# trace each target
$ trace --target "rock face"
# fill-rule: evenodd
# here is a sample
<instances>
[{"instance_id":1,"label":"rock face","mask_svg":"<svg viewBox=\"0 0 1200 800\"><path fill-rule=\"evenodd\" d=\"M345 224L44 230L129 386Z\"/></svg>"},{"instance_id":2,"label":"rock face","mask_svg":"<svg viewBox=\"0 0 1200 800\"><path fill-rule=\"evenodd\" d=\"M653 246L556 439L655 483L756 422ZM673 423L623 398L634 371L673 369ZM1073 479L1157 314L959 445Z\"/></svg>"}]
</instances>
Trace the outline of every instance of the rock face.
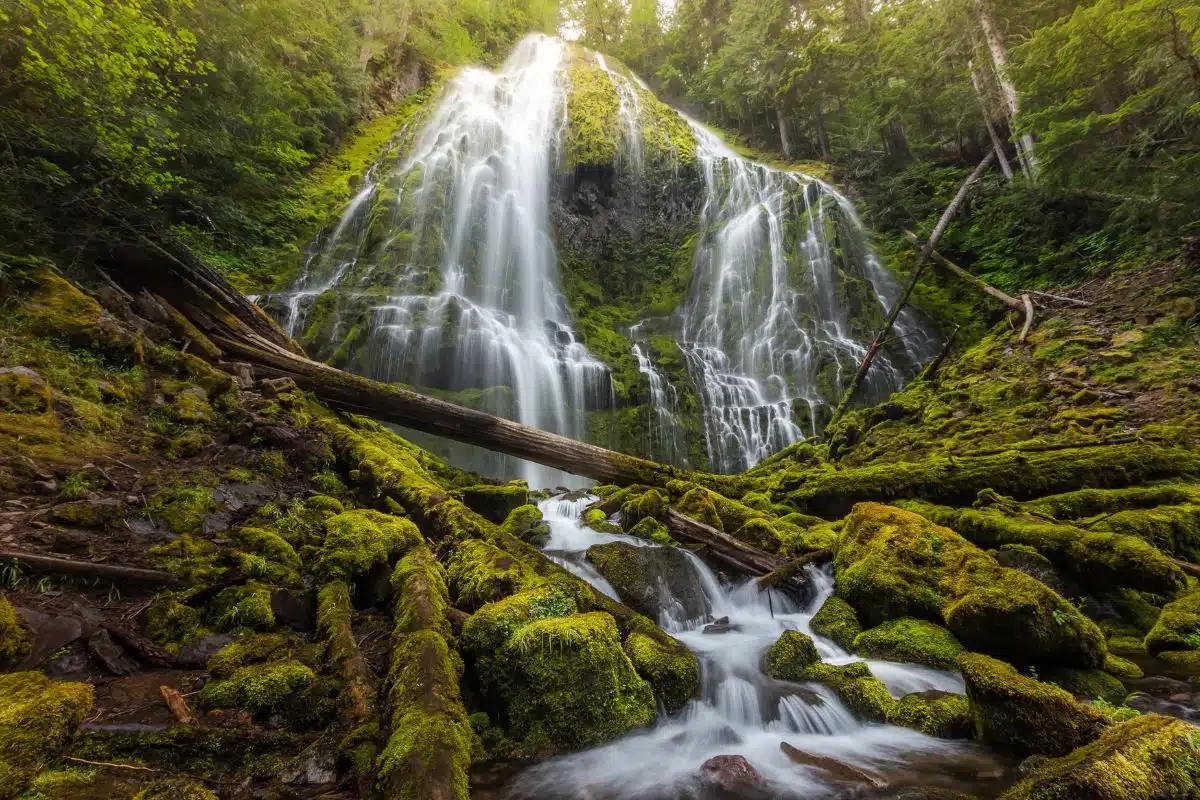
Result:
<instances>
[{"instance_id":1,"label":"rock face","mask_svg":"<svg viewBox=\"0 0 1200 800\"><path fill-rule=\"evenodd\" d=\"M1048 761L1003 795L1001 800L1178 800L1200 796L1200 763L1195 754L1195 728L1182 721L1156 715L1145 715L1115 725L1093 742L1064 757Z\"/></svg>"},{"instance_id":2,"label":"rock face","mask_svg":"<svg viewBox=\"0 0 1200 800\"><path fill-rule=\"evenodd\" d=\"M1073 605L1028 575L1001 566L995 559L948 528L941 527L912 512L874 503L859 503L846 519L844 533L837 543L834 562L839 594L855 608L859 620L875 626L900 617L942 621L958 640L970 650L991 654L1017 664L1052 664L1095 669L1103 665L1107 650L1102 632Z\"/></svg>"},{"instance_id":3,"label":"rock face","mask_svg":"<svg viewBox=\"0 0 1200 800\"><path fill-rule=\"evenodd\" d=\"M697 619L710 612L709 604L702 591L686 554L679 549L667 547L639 547L620 542L613 542L588 548L587 557L613 586L623 601L633 609L657 619L664 612L681 619Z\"/></svg>"},{"instance_id":4,"label":"rock face","mask_svg":"<svg viewBox=\"0 0 1200 800\"><path fill-rule=\"evenodd\" d=\"M1019 756L1040 755L1061 756L1097 738L1108 723L1108 718L1099 712L1078 702L1065 690L1021 675L1011 666L984 655L971 653L960 657L958 664L965 681L977 738L984 743Z\"/></svg>"}]
</instances>

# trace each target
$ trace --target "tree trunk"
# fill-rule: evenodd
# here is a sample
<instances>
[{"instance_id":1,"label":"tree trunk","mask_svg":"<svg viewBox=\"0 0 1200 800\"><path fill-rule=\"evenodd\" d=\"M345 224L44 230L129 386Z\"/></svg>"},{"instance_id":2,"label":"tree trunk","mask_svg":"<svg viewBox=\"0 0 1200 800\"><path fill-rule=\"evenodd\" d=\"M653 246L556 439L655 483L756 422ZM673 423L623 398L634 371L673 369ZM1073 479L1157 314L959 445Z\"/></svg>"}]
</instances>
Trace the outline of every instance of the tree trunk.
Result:
<instances>
[{"instance_id":1,"label":"tree trunk","mask_svg":"<svg viewBox=\"0 0 1200 800\"><path fill-rule=\"evenodd\" d=\"M785 159L791 160L792 156L792 149L789 132L788 122L783 110L782 104L776 106L776 115L782 151Z\"/></svg>"},{"instance_id":2,"label":"tree trunk","mask_svg":"<svg viewBox=\"0 0 1200 800\"><path fill-rule=\"evenodd\" d=\"M831 150L828 135L828 131L822 102L818 101L815 105L815 123L820 151L822 158L828 160L831 158Z\"/></svg>"},{"instance_id":3,"label":"tree trunk","mask_svg":"<svg viewBox=\"0 0 1200 800\"><path fill-rule=\"evenodd\" d=\"M995 74L1001 90L1001 95L1005 102L1010 120L1010 128L1015 132L1017 128L1017 119L1019 112L1019 95L1015 86L1008 75L1008 65L1007 52L1002 35L987 7L985 0L977 0L977 7L982 28L991 58ZM1033 152L1033 137L1027 133L1019 137L1017 145L1022 166L1030 182L1036 182L1038 169L1036 158Z\"/></svg>"},{"instance_id":4,"label":"tree trunk","mask_svg":"<svg viewBox=\"0 0 1200 800\"><path fill-rule=\"evenodd\" d=\"M1007 181L1011 183L1014 179L1014 174L1003 148L1003 143L996 129L988 109L981 79L977 70L971 69L971 79L983 113L984 122L1002 171Z\"/></svg>"},{"instance_id":5,"label":"tree trunk","mask_svg":"<svg viewBox=\"0 0 1200 800\"><path fill-rule=\"evenodd\" d=\"M955 196L943 214L928 241L920 252L911 277L904 291L891 310L882 328L870 345L858 369L826 428L827 434L831 434L836 424L845 413L867 374L877 353L883 346L900 312L913 292L926 264L940 239L945 232L954 216L965 200L972 185L980 179L987 168L995 158L995 152L989 152L959 188Z\"/></svg>"},{"instance_id":6,"label":"tree trunk","mask_svg":"<svg viewBox=\"0 0 1200 800\"><path fill-rule=\"evenodd\" d=\"M884 142L886 152L893 162L900 165L906 164L912 161L912 156L903 125L898 117L893 116L881 130L881 136Z\"/></svg>"}]
</instances>

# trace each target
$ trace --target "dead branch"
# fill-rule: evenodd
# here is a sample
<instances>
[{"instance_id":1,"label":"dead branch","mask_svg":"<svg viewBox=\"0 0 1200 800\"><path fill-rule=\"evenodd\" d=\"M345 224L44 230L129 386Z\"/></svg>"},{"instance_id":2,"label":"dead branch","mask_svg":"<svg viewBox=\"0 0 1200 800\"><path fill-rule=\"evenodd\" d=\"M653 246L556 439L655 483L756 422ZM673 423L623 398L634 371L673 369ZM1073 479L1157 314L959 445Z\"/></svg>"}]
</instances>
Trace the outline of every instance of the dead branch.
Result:
<instances>
[{"instance_id":1,"label":"dead branch","mask_svg":"<svg viewBox=\"0 0 1200 800\"><path fill-rule=\"evenodd\" d=\"M120 580L138 583L166 585L176 585L180 583L179 577L171 573L161 571L108 564L45 556L20 551L0 550L0 561L11 560L36 572L46 572L101 579L113 581Z\"/></svg>"}]
</instances>

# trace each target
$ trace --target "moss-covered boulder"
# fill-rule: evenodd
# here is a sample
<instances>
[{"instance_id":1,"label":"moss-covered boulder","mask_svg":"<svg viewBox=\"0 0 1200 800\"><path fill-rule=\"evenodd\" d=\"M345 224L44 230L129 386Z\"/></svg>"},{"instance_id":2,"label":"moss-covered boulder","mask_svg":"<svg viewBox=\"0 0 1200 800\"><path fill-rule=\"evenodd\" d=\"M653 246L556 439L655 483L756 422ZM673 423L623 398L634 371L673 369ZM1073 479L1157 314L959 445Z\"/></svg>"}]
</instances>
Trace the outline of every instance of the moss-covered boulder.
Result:
<instances>
[{"instance_id":1,"label":"moss-covered boulder","mask_svg":"<svg viewBox=\"0 0 1200 800\"><path fill-rule=\"evenodd\" d=\"M811 637L797 631L788 630L784 632L769 649L764 657L763 671L768 677L779 680L796 681L806 680L808 668L821 660Z\"/></svg>"},{"instance_id":2,"label":"moss-covered boulder","mask_svg":"<svg viewBox=\"0 0 1200 800\"><path fill-rule=\"evenodd\" d=\"M955 669L958 657L966 650L951 633L942 626L923 620L906 617L886 622L859 634L854 641L854 651L861 656L888 660L918 663L941 669Z\"/></svg>"},{"instance_id":3,"label":"moss-covered boulder","mask_svg":"<svg viewBox=\"0 0 1200 800\"><path fill-rule=\"evenodd\" d=\"M825 601L809 623L814 633L829 638L846 650L852 650L856 638L862 631L855 609L843 599L831 594Z\"/></svg>"},{"instance_id":4,"label":"moss-covered boulder","mask_svg":"<svg viewBox=\"0 0 1200 800\"><path fill-rule=\"evenodd\" d=\"M56 683L38 672L20 672L0 675L0 798L16 797L40 770L57 755L72 738L92 707L93 696L91 686L83 683Z\"/></svg>"},{"instance_id":5,"label":"moss-covered boulder","mask_svg":"<svg viewBox=\"0 0 1200 800\"><path fill-rule=\"evenodd\" d=\"M1200 796L1200 760L1197 756L1196 729L1183 721L1157 715L1142 715L1113 726L1094 741L1065 756L1042 763L1028 776L1002 795L1001 800L1184 800Z\"/></svg>"},{"instance_id":6,"label":"moss-covered boulder","mask_svg":"<svg viewBox=\"0 0 1200 800\"><path fill-rule=\"evenodd\" d=\"M934 690L906 695L892 705L888 710L887 721L892 724L916 730L934 737L952 739L965 739L972 735L974 728L968 699L961 695Z\"/></svg>"},{"instance_id":7,"label":"moss-covered boulder","mask_svg":"<svg viewBox=\"0 0 1200 800\"><path fill-rule=\"evenodd\" d=\"M283 711L298 700L303 693L310 688L317 678L311 667L291 659L255 664L234 669L228 678L212 680L203 687L200 697L203 706L211 708L242 709L258 715L264 716Z\"/></svg>"},{"instance_id":8,"label":"moss-covered boulder","mask_svg":"<svg viewBox=\"0 0 1200 800\"><path fill-rule=\"evenodd\" d=\"M676 547L679 543L671 536L667 527L658 520L648 516L640 521L626 532L630 535L647 540L666 547ZM620 532L619 528L614 532Z\"/></svg>"},{"instance_id":9,"label":"moss-covered boulder","mask_svg":"<svg viewBox=\"0 0 1200 800\"><path fill-rule=\"evenodd\" d=\"M712 493L700 486L689 490L684 494L675 505L678 510L685 515L695 520L723 531L723 525L712 498Z\"/></svg>"},{"instance_id":10,"label":"moss-covered boulder","mask_svg":"<svg viewBox=\"0 0 1200 800\"><path fill-rule=\"evenodd\" d=\"M617 592L622 601L633 609L656 619L666 615L681 621L701 618L710 610L708 602L700 587L688 555L684 551L670 547L640 547L621 542L611 542L593 546L587 550L587 558L609 582Z\"/></svg>"},{"instance_id":11,"label":"moss-covered boulder","mask_svg":"<svg viewBox=\"0 0 1200 800\"><path fill-rule=\"evenodd\" d=\"M448 586L456 607L466 611L473 612L488 603L497 601L516 593L531 580L532 576L521 562L505 551L487 542L476 539L469 539L457 544L447 565Z\"/></svg>"},{"instance_id":12,"label":"moss-covered boulder","mask_svg":"<svg viewBox=\"0 0 1200 800\"><path fill-rule=\"evenodd\" d=\"M1165 651L1200 650L1200 589L1185 595L1165 606L1154 625L1146 636L1144 641L1147 652L1156 655Z\"/></svg>"},{"instance_id":13,"label":"moss-covered boulder","mask_svg":"<svg viewBox=\"0 0 1200 800\"><path fill-rule=\"evenodd\" d=\"M1200 490L1193 487L1191 502L1175 505L1165 505L1153 508L1126 509L1097 520L1089 527L1094 530L1100 530L1139 537L1166 553L1191 562L1200 561Z\"/></svg>"},{"instance_id":14,"label":"moss-covered boulder","mask_svg":"<svg viewBox=\"0 0 1200 800\"><path fill-rule=\"evenodd\" d=\"M804 671L804 679L823 683L830 687L849 708L860 718L876 722L886 722L895 702L884 683L874 676L865 662L855 662L840 666L816 662Z\"/></svg>"},{"instance_id":15,"label":"moss-covered boulder","mask_svg":"<svg viewBox=\"0 0 1200 800\"><path fill-rule=\"evenodd\" d=\"M0 595L0 668L8 667L17 663L29 653L32 643L29 631L23 619L12 604L4 597Z\"/></svg>"},{"instance_id":16,"label":"moss-covered boulder","mask_svg":"<svg viewBox=\"0 0 1200 800\"><path fill-rule=\"evenodd\" d=\"M423 541L420 531L411 520L369 509L358 509L337 514L324 522L326 534L317 561L317 572L328 580L352 580L367 573L372 567L389 563L412 547Z\"/></svg>"},{"instance_id":17,"label":"moss-covered boulder","mask_svg":"<svg viewBox=\"0 0 1200 800\"><path fill-rule=\"evenodd\" d=\"M657 489L649 489L631 497L624 502L621 507L621 519L623 528L631 528L642 520L648 518L658 518L665 514L668 507L668 501L664 493Z\"/></svg>"},{"instance_id":18,"label":"moss-covered boulder","mask_svg":"<svg viewBox=\"0 0 1200 800\"><path fill-rule=\"evenodd\" d=\"M29 414L42 414L50 408L53 394L51 389L38 373L27 367L0 367L0 410L16 413Z\"/></svg>"},{"instance_id":19,"label":"moss-covered boulder","mask_svg":"<svg viewBox=\"0 0 1200 800\"><path fill-rule=\"evenodd\" d=\"M1019 664L1057 664L1087 668L1102 666L1106 652L1104 637L1099 628L1070 603L1028 575L1000 566L995 559L951 530L935 524L913 512L873 503L860 503L846 519L844 530L835 547L835 568L839 595L854 607L859 619L874 626L904 616L943 622L962 644L973 650L993 654Z\"/></svg>"},{"instance_id":20,"label":"moss-covered boulder","mask_svg":"<svg viewBox=\"0 0 1200 800\"><path fill-rule=\"evenodd\" d=\"M674 713L682 709L687 702L699 694L700 686L700 674L699 663L695 655L680 642L668 636L634 631L629 634L624 643L624 649L638 674L649 682L656 696L668 713Z\"/></svg>"},{"instance_id":21,"label":"moss-covered boulder","mask_svg":"<svg viewBox=\"0 0 1200 800\"><path fill-rule=\"evenodd\" d=\"M466 487L460 490L462 502L471 510L489 520L498 524L504 522L510 513L529 503L529 492L527 484L523 481L515 481L510 483L499 485L480 484Z\"/></svg>"},{"instance_id":22,"label":"moss-covered boulder","mask_svg":"<svg viewBox=\"0 0 1200 800\"><path fill-rule=\"evenodd\" d=\"M1045 681L1056 685L1077 696L1095 699L1102 699L1112 703L1120 704L1129 692L1118 677L1101 670L1078 670L1062 668L1048 670L1042 676Z\"/></svg>"},{"instance_id":23,"label":"moss-covered boulder","mask_svg":"<svg viewBox=\"0 0 1200 800\"><path fill-rule=\"evenodd\" d=\"M1060 756L1095 739L1109 722L1102 713L1078 702L1065 690L1019 674L1012 666L982 654L968 653L959 658L958 665L965 681L977 739L984 743L1019 756L1035 754Z\"/></svg>"},{"instance_id":24,"label":"moss-covered boulder","mask_svg":"<svg viewBox=\"0 0 1200 800\"><path fill-rule=\"evenodd\" d=\"M635 728L650 725L656 717L655 699L650 685L639 676L621 644L615 620L604 612L592 612L535 621L520 628L510 637L503 650L503 675L498 685L510 722L509 735L522 742L528 753L565 752L601 744Z\"/></svg>"}]
</instances>

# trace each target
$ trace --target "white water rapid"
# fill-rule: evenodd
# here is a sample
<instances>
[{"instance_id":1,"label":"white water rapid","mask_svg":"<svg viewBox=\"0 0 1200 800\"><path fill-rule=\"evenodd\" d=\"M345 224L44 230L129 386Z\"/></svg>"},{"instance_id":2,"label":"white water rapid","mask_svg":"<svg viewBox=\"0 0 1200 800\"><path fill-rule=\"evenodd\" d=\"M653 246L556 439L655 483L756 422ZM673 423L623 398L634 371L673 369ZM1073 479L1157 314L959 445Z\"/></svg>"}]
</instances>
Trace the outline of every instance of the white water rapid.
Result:
<instances>
[{"instance_id":1,"label":"white water rapid","mask_svg":"<svg viewBox=\"0 0 1200 800\"><path fill-rule=\"evenodd\" d=\"M818 683L794 684L770 680L760 671L763 654L785 630L794 629L811 635L810 619L834 588L828 572L811 570L818 596L803 609L778 593L764 594L749 584L726 586L693 554L694 576L710 607L707 617L683 620L667 609L658 620L665 630L683 642L701 659L702 695L677 715L661 717L655 726L600 747L541 763L519 774L503 796L516 800L640 798L670 800L705 796L698 778L700 764L717 754L743 755L768 783L768 796L783 798L832 798L848 787L828 783L828 774L791 762L780 748L783 741L806 752L836 759L884 777L894 789L909 786L966 786L983 775L995 776L998 764L973 745L932 738L905 728L858 721L831 690ZM595 533L579 524L581 510L596 498L550 499L539 504L552 532L543 552L611 597L617 593L583 557L588 547L610 541L623 541L636 546L658 547L631 536ZM962 680L955 674L913 665L871 660L869 666L895 696L932 689L962 693ZM836 665L858 660L828 640L813 635L823 661ZM701 632L707 620L727 616L736 630L720 634Z\"/></svg>"}]
</instances>

